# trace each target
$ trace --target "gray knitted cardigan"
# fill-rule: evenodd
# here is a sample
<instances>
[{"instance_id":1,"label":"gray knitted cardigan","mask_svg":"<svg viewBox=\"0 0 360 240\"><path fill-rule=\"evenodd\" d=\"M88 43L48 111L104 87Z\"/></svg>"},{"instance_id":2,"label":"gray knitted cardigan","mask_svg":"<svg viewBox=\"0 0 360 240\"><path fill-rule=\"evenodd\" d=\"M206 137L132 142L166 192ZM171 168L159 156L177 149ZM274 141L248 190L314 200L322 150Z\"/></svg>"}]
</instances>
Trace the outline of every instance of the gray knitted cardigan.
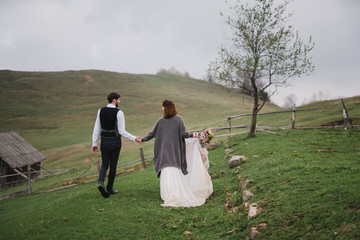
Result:
<instances>
[{"instance_id":1,"label":"gray knitted cardigan","mask_svg":"<svg viewBox=\"0 0 360 240\"><path fill-rule=\"evenodd\" d=\"M193 137L193 133L186 132L186 129L182 117L178 115L168 118L162 118L158 119L152 130L142 139L143 142L148 141L155 137L154 152L154 164L157 175L159 177L163 168L168 167L175 167L180 169L185 176L187 173L186 151L185 138Z\"/></svg>"}]
</instances>

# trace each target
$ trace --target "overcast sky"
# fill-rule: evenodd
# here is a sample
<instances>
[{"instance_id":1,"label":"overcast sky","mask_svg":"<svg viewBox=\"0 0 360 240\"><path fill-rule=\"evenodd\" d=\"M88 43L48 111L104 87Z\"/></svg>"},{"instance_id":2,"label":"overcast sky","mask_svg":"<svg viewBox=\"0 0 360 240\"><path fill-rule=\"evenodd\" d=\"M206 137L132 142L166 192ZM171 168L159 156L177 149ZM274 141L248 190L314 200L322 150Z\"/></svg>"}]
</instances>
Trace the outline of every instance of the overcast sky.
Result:
<instances>
[{"instance_id":1,"label":"overcast sky","mask_svg":"<svg viewBox=\"0 0 360 240\"><path fill-rule=\"evenodd\" d=\"M187 72L194 78L203 78L210 62L216 58L221 43L229 44L230 35L228 27L220 15L220 11L227 12L233 0L228 3L222 0L32 0L0 0L0 69L31 71L56 71L94 69L131 73L145 73L154 74L159 70L174 67L181 72ZM360 0L296 0L287 7L294 14L289 22L298 30L303 40L307 40L311 34L316 45L312 53L316 69L313 75L291 80L293 87L283 88L271 99L280 106L287 95L294 93L297 97L297 106L309 100L316 94L328 99L360 95L360 52L359 48L360 38Z\"/></svg>"}]
</instances>

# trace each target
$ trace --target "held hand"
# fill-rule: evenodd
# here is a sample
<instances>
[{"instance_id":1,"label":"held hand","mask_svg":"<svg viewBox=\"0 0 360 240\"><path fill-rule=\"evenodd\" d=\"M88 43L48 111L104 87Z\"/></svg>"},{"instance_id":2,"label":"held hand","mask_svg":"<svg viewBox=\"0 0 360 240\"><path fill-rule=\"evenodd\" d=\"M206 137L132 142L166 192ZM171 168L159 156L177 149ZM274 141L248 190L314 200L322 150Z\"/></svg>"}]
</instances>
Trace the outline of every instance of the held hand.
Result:
<instances>
[{"instance_id":1,"label":"held hand","mask_svg":"<svg viewBox=\"0 0 360 240\"><path fill-rule=\"evenodd\" d=\"M95 154L98 150L98 147L97 146L93 146L92 148L92 152Z\"/></svg>"},{"instance_id":2,"label":"held hand","mask_svg":"<svg viewBox=\"0 0 360 240\"><path fill-rule=\"evenodd\" d=\"M194 133L193 134L193 138L197 138L198 137L198 133L196 132Z\"/></svg>"},{"instance_id":3,"label":"held hand","mask_svg":"<svg viewBox=\"0 0 360 240\"><path fill-rule=\"evenodd\" d=\"M136 137L136 139L135 139L138 143L142 143L141 139L143 138L139 137Z\"/></svg>"}]
</instances>

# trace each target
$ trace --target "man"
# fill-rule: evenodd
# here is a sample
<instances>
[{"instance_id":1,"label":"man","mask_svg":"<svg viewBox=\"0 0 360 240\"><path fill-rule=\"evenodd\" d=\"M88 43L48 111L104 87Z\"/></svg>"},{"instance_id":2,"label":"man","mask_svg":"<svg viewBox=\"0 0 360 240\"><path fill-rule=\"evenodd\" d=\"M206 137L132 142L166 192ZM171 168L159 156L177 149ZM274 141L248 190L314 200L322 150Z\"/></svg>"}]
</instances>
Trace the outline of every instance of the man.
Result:
<instances>
[{"instance_id":1,"label":"man","mask_svg":"<svg viewBox=\"0 0 360 240\"><path fill-rule=\"evenodd\" d=\"M114 190L113 187L120 150L122 145L121 136L123 136L133 141L141 142L141 137L136 137L129 133L125 129L125 120L123 112L118 109L120 102L120 95L115 92L110 92L107 97L109 104L105 107L98 110L92 137L92 152L95 154L98 150L98 139L101 134L101 144L100 148L101 152L102 162L101 168L99 174L98 184L98 189L103 197L108 198L111 194L115 194L119 192L118 190ZM109 164L110 168L106 190L104 186L104 182Z\"/></svg>"}]
</instances>

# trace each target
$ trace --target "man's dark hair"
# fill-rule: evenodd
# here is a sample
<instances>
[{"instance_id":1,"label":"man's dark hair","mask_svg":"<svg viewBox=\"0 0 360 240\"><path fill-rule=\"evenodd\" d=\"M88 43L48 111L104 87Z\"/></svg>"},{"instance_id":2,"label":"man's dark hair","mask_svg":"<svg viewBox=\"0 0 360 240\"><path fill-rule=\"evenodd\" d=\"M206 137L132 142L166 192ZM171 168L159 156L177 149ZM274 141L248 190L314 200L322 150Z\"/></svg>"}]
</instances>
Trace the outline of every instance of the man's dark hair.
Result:
<instances>
[{"instance_id":1,"label":"man's dark hair","mask_svg":"<svg viewBox=\"0 0 360 240\"><path fill-rule=\"evenodd\" d=\"M107 98L109 103L112 103L113 99L117 99L116 100L120 98L120 94L119 94L115 92L112 92L108 94Z\"/></svg>"}]
</instances>

